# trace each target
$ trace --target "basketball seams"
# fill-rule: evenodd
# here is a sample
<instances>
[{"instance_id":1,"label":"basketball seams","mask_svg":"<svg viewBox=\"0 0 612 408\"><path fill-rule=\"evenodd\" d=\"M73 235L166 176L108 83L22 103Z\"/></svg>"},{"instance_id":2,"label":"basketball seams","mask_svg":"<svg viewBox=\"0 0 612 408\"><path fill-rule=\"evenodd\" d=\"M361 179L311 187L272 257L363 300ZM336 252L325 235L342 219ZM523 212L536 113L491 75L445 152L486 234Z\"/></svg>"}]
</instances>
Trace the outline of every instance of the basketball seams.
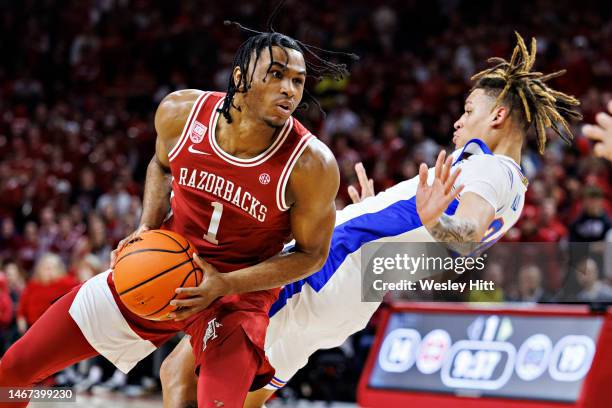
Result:
<instances>
[{"instance_id":1,"label":"basketball seams","mask_svg":"<svg viewBox=\"0 0 612 408\"><path fill-rule=\"evenodd\" d=\"M172 267L161 272L156 275L149 278L143 281L138 283L138 284L127 289L119 293L117 293L121 296L122 296L127 293L163 275L186 264L190 262L190 258L186 260L173 266Z\"/></svg>"},{"instance_id":2,"label":"basketball seams","mask_svg":"<svg viewBox=\"0 0 612 408\"><path fill-rule=\"evenodd\" d=\"M200 267L193 262L193 257L189 256L189 254L187 254L191 262L191 264L193 268L192 270L200 270L202 273L202 278L203 276L203 272ZM198 276L196 273L195 284L195 286L198 287L201 281L198 280ZM191 244L189 242L189 248L191 248Z\"/></svg>"},{"instance_id":3,"label":"basketball seams","mask_svg":"<svg viewBox=\"0 0 612 408\"><path fill-rule=\"evenodd\" d=\"M133 254L140 253L148 251L157 252L161 252L177 254L184 252L189 256L187 252L190 246L189 240L187 242L187 246L185 249L175 238L170 235L157 230L149 231L152 233L160 234L172 240L179 246L180 250L176 251L168 250L164 249L150 248L145 248L131 252L121 257L117 260L116 265L123 259Z\"/></svg>"},{"instance_id":4,"label":"basketball seams","mask_svg":"<svg viewBox=\"0 0 612 408\"><path fill-rule=\"evenodd\" d=\"M158 310L143 316L143 317L147 317L152 316L158 313L159 313L167 307L168 307L171 301L175 299L179 295L175 293L173 297L162 307L158 309ZM190 278L193 273L198 271L194 268L189 272L181 283L179 287L183 287L186 281ZM196 282L197 280L197 273L196 274Z\"/></svg>"},{"instance_id":5,"label":"basketball seams","mask_svg":"<svg viewBox=\"0 0 612 408\"><path fill-rule=\"evenodd\" d=\"M179 246L185 253L189 259L191 263L193 269L199 268L193 263L193 260L189 253L190 248L191 250L191 246L190 241L186 240L187 246L186 248L183 248L181 244L175 238L170 235L158 230L154 231L152 232L154 232L165 236L169 238L179 245ZM196 275L196 286L200 285L199 284Z\"/></svg>"},{"instance_id":6,"label":"basketball seams","mask_svg":"<svg viewBox=\"0 0 612 408\"><path fill-rule=\"evenodd\" d=\"M189 241L187 241L187 247L183 248L181 244L175 239L170 235L162 232L160 231L151 231L153 232L161 234L171 239L179 245L183 250L186 254L189 259L190 259L193 269L201 269L196 265L194 264L193 259L189 253L190 248L191 250L191 245ZM200 282L198 280L196 274L196 286L199 286Z\"/></svg>"},{"instance_id":7,"label":"basketball seams","mask_svg":"<svg viewBox=\"0 0 612 408\"><path fill-rule=\"evenodd\" d=\"M170 235L165 233L158 230L153 230L155 231L150 231L154 233L163 235L169 238L177 244L182 251L186 251L189 247L189 243L187 240L187 247L183 247L180 243L180 242Z\"/></svg>"},{"instance_id":8,"label":"basketball seams","mask_svg":"<svg viewBox=\"0 0 612 408\"><path fill-rule=\"evenodd\" d=\"M191 264L193 268L192 270L200 270L202 273L203 276L203 272L199 266L195 265L193 261L193 259L191 259ZM200 282L198 279L198 276L196 275L195 283L195 287L199 286Z\"/></svg>"},{"instance_id":9,"label":"basketball seams","mask_svg":"<svg viewBox=\"0 0 612 408\"><path fill-rule=\"evenodd\" d=\"M116 261L115 265L116 265L122 260L127 257L131 255L149 251L154 252L162 252L166 253L179 254L184 252L186 251L182 250L177 251L158 248L144 248L142 249L136 250L122 256Z\"/></svg>"}]
</instances>

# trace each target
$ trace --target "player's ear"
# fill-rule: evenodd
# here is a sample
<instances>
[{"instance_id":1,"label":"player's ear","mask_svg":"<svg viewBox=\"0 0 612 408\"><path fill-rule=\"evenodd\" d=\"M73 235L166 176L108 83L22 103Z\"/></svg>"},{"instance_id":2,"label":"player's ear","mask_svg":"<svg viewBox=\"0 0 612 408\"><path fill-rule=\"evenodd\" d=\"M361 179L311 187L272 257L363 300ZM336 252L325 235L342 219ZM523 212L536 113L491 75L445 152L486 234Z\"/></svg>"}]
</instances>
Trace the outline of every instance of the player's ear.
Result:
<instances>
[{"instance_id":1,"label":"player's ear","mask_svg":"<svg viewBox=\"0 0 612 408\"><path fill-rule=\"evenodd\" d=\"M238 92L244 92L245 90L245 85L243 82L241 85L242 74L241 70L239 66L235 66L232 73L232 77L233 79L234 85L237 89Z\"/></svg>"},{"instance_id":2,"label":"player's ear","mask_svg":"<svg viewBox=\"0 0 612 408\"><path fill-rule=\"evenodd\" d=\"M506 107L502 105L495 108L492 113L492 117L491 126L495 128L498 127L502 126L503 123L508 119L510 114L510 110Z\"/></svg>"}]
</instances>

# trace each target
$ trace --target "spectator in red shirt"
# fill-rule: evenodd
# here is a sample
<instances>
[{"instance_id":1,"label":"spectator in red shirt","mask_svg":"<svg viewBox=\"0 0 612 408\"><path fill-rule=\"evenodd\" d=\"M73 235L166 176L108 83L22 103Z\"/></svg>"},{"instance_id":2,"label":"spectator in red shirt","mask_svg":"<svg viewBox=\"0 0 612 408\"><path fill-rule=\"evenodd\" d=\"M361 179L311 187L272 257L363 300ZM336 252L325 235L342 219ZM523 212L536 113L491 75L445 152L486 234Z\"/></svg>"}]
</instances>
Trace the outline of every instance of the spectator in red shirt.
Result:
<instances>
[{"instance_id":1,"label":"spectator in red shirt","mask_svg":"<svg viewBox=\"0 0 612 408\"><path fill-rule=\"evenodd\" d=\"M6 276L3 272L0 272L0 329L4 330L10 325L13 319L13 306L8 285L8 280Z\"/></svg>"},{"instance_id":2,"label":"spectator in red shirt","mask_svg":"<svg viewBox=\"0 0 612 408\"><path fill-rule=\"evenodd\" d=\"M557 206L555 198L546 198L541 203L540 211L536 212L534 217L539 218L535 234L530 237L530 242L552 243L556 243L567 239L569 233L566 227L562 224L557 215ZM548 288L559 288L562 283L562 277L560 271L561 267L559 263L559 253L560 247L555 244L549 245L538 245L538 250L543 260L541 266Z\"/></svg>"},{"instance_id":3,"label":"spectator in red shirt","mask_svg":"<svg viewBox=\"0 0 612 408\"><path fill-rule=\"evenodd\" d=\"M556 201L552 198L547 198L542 203L540 218L540 223L535 240L539 242L558 242L567 237L568 231L564 224L559 219L557 216L557 206Z\"/></svg>"},{"instance_id":4,"label":"spectator in red shirt","mask_svg":"<svg viewBox=\"0 0 612 408\"><path fill-rule=\"evenodd\" d=\"M539 218L538 209L533 205L528 204L524 206L521 220L519 221L520 233L520 242L534 242L536 239L538 231L538 216Z\"/></svg>"},{"instance_id":5,"label":"spectator in red shirt","mask_svg":"<svg viewBox=\"0 0 612 408\"><path fill-rule=\"evenodd\" d=\"M14 340L14 332L11 328L14 318L14 308L6 275L2 272L0 272L0 355L4 354L6 350Z\"/></svg>"},{"instance_id":6,"label":"spectator in red shirt","mask_svg":"<svg viewBox=\"0 0 612 408\"><path fill-rule=\"evenodd\" d=\"M79 283L75 277L67 274L65 266L58 255L51 253L46 253L40 258L36 264L32 278L28 282L22 293L17 312L17 320L18 328L21 334L37 320L54 301L69 291Z\"/></svg>"}]
</instances>

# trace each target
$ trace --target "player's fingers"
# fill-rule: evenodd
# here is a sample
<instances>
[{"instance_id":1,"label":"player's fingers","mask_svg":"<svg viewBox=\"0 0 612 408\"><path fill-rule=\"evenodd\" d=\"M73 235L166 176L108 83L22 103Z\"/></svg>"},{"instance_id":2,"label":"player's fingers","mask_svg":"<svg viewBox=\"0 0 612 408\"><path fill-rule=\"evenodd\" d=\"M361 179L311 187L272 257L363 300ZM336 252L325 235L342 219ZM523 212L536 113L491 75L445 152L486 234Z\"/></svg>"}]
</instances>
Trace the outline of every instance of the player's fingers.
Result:
<instances>
[{"instance_id":1,"label":"player's fingers","mask_svg":"<svg viewBox=\"0 0 612 408\"><path fill-rule=\"evenodd\" d=\"M452 156L449 155L446 159L444 165L441 180L444 184L448 178L449 175L452 167Z\"/></svg>"},{"instance_id":2,"label":"player's fingers","mask_svg":"<svg viewBox=\"0 0 612 408\"><path fill-rule=\"evenodd\" d=\"M355 165L355 169L360 186L360 187L362 191L367 190L368 184L368 179L367 174L363 165L360 161Z\"/></svg>"},{"instance_id":3,"label":"player's fingers","mask_svg":"<svg viewBox=\"0 0 612 408\"><path fill-rule=\"evenodd\" d=\"M595 117L596 122L605 129L612 129L612 116L604 112L599 112Z\"/></svg>"},{"instance_id":4,"label":"player's fingers","mask_svg":"<svg viewBox=\"0 0 612 408\"><path fill-rule=\"evenodd\" d=\"M193 258L195 262L202 270L204 274L212 272L212 266L208 263L203 260L198 254L194 252L193 254Z\"/></svg>"},{"instance_id":5,"label":"player's fingers","mask_svg":"<svg viewBox=\"0 0 612 408\"><path fill-rule=\"evenodd\" d=\"M443 164L444 162L445 152L443 149L439 154L436 161L435 166L435 178L440 178Z\"/></svg>"},{"instance_id":6,"label":"player's fingers","mask_svg":"<svg viewBox=\"0 0 612 408\"><path fill-rule=\"evenodd\" d=\"M422 163L419 168L419 183L420 187L425 187L427 186L428 172L428 168L426 164Z\"/></svg>"},{"instance_id":7,"label":"player's fingers","mask_svg":"<svg viewBox=\"0 0 612 408\"><path fill-rule=\"evenodd\" d=\"M368 184L370 191L371 196L375 196L374 183L373 179L369 179Z\"/></svg>"},{"instance_id":8,"label":"player's fingers","mask_svg":"<svg viewBox=\"0 0 612 408\"><path fill-rule=\"evenodd\" d=\"M175 321L179 321L184 320L197 313L204 309L196 305L196 307L192 307L184 309L170 313L168 317L175 320Z\"/></svg>"},{"instance_id":9,"label":"player's fingers","mask_svg":"<svg viewBox=\"0 0 612 408\"><path fill-rule=\"evenodd\" d=\"M594 147L594 153L596 157L607 158L605 159L612 160L612 152L606 151L606 146L602 143L597 143Z\"/></svg>"},{"instance_id":10,"label":"player's fingers","mask_svg":"<svg viewBox=\"0 0 612 408\"><path fill-rule=\"evenodd\" d=\"M461 172L461 168L458 168L458 169L454 171L450 178L446 181L445 186L445 194L448 194L451 190Z\"/></svg>"},{"instance_id":11,"label":"player's fingers","mask_svg":"<svg viewBox=\"0 0 612 408\"><path fill-rule=\"evenodd\" d=\"M200 295L200 288L198 287L180 287L176 289L175 288L175 293L179 295L190 296L196 296Z\"/></svg>"},{"instance_id":12,"label":"player's fingers","mask_svg":"<svg viewBox=\"0 0 612 408\"><path fill-rule=\"evenodd\" d=\"M612 113L612 101L611 99L608 103L608 110L611 115Z\"/></svg>"},{"instance_id":13,"label":"player's fingers","mask_svg":"<svg viewBox=\"0 0 612 408\"><path fill-rule=\"evenodd\" d=\"M362 200L361 199L357 191L353 186L349 186L347 190L348 190L349 197L350 197L353 203L358 203Z\"/></svg>"},{"instance_id":14,"label":"player's fingers","mask_svg":"<svg viewBox=\"0 0 612 408\"><path fill-rule=\"evenodd\" d=\"M193 252L192 256L196 264L200 267L204 267L204 261L198 256L196 252Z\"/></svg>"},{"instance_id":15,"label":"player's fingers","mask_svg":"<svg viewBox=\"0 0 612 408\"><path fill-rule=\"evenodd\" d=\"M113 251L111 253L111 258L110 269L114 268L117 258L119 252L121 252L126 245L129 237L122 240L118 243L117 248Z\"/></svg>"},{"instance_id":16,"label":"player's fingers","mask_svg":"<svg viewBox=\"0 0 612 408\"><path fill-rule=\"evenodd\" d=\"M602 141L603 140L605 136L605 132L601 127L589 124L583 126L582 131L584 135L588 138L592 140L598 141Z\"/></svg>"},{"instance_id":17,"label":"player's fingers","mask_svg":"<svg viewBox=\"0 0 612 408\"><path fill-rule=\"evenodd\" d=\"M115 265L117 256L117 250L113 250L110 255L110 268L113 269Z\"/></svg>"},{"instance_id":18,"label":"player's fingers","mask_svg":"<svg viewBox=\"0 0 612 408\"><path fill-rule=\"evenodd\" d=\"M180 299L175 299L170 302L170 305L182 308L185 307L192 307L200 305L202 300L198 297L194 298Z\"/></svg>"},{"instance_id":19,"label":"player's fingers","mask_svg":"<svg viewBox=\"0 0 612 408\"><path fill-rule=\"evenodd\" d=\"M459 196L459 195L463 190L465 186L464 185L460 185L459 187L449 192L449 193L446 197L446 205L448 206L453 200Z\"/></svg>"},{"instance_id":20,"label":"player's fingers","mask_svg":"<svg viewBox=\"0 0 612 408\"><path fill-rule=\"evenodd\" d=\"M120 241L118 245L116 250L117 252L121 252L133 239L133 234L129 236Z\"/></svg>"},{"instance_id":21,"label":"player's fingers","mask_svg":"<svg viewBox=\"0 0 612 408\"><path fill-rule=\"evenodd\" d=\"M196 306L190 307L176 311L175 312L176 316L175 317L175 321L179 321L184 320L202 311L208 307L211 302L212 301L206 301L206 303L204 303L200 302L200 304Z\"/></svg>"}]
</instances>

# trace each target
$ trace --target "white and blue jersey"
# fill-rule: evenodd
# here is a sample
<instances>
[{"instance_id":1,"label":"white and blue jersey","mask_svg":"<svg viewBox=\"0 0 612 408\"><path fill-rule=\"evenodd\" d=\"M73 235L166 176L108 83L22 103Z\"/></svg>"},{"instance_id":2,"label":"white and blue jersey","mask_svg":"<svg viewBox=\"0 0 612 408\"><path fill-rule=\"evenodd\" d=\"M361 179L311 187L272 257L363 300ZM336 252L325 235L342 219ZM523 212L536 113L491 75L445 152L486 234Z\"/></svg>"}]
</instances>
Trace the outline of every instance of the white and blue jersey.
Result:
<instances>
[{"instance_id":1,"label":"white and blue jersey","mask_svg":"<svg viewBox=\"0 0 612 408\"><path fill-rule=\"evenodd\" d=\"M405 181L359 203L350 205L338 212L327 261L321 270L306 278L284 287L270 312L271 317L265 344L266 354L276 371L275 377L266 388L273 389L281 388L307 361L316 350L340 346L351 334L363 329L380 303L361 301L361 249L363 245L375 242L430 242L435 240L422 225L416 210L418 177ZM508 156L494 155L481 140L473 139L462 148L453 153L453 166L463 169L455 184L464 186L463 194L469 192L477 194L490 203L495 210L495 217L483 239L483 245L491 245L504 235L517 221L522 211L527 184L518 164ZM460 201L461 196L446 209L446 214L453 215ZM430 183L434 176L434 171L429 171Z\"/></svg>"}]
</instances>

